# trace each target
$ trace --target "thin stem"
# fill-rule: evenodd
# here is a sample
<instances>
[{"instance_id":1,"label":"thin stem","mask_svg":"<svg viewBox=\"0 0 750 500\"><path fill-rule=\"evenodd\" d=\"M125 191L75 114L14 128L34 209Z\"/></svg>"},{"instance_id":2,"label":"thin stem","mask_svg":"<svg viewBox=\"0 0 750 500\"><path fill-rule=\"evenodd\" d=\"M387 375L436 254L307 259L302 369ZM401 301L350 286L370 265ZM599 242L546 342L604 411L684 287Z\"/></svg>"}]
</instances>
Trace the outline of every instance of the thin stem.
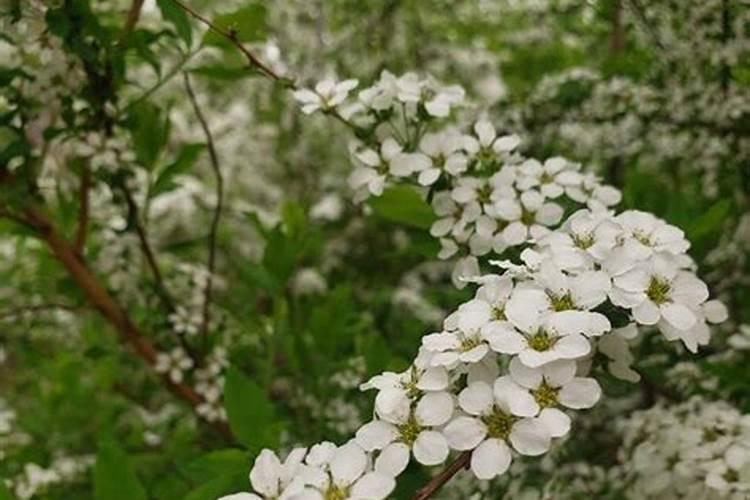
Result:
<instances>
[{"instance_id":1,"label":"thin stem","mask_svg":"<svg viewBox=\"0 0 750 500\"><path fill-rule=\"evenodd\" d=\"M185 53L182 59L178 62L168 71L151 87L142 94L131 101L126 105L122 111L122 115L126 113L135 106L143 102L149 98L181 71L186 64L196 55L199 53L202 48L200 47L195 50Z\"/></svg>"},{"instance_id":2,"label":"thin stem","mask_svg":"<svg viewBox=\"0 0 750 500\"><path fill-rule=\"evenodd\" d=\"M461 470L469 467L472 451L463 451L455 461L450 464L437 475L430 480L426 485L417 491L411 500L425 500L431 497Z\"/></svg>"},{"instance_id":3,"label":"thin stem","mask_svg":"<svg viewBox=\"0 0 750 500\"><path fill-rule=\"evenodd\" d=\"M210 227L209 236L208 274L205 286L201 330L205 342L210 324L210 310L213 292L213 276L215 271L218 231L223 208L224 188L224 182L212 133L205 117L198 103L187 73L183 73L186 90L206 139L210 162L216 180L216 203Z\"/></svg>"},{"instance_id":4,"label":"thin stem","mask_svg":"<svg viewBox=\"0 0 750 500\"><path fill-rule=\"evenodd\" d=\"M134 226L140 245L143 254L154 279L158 293L166 308L172 313L176 308L175 304L165 285L164 279L152 248L149 242L146 230L140 220L138 206L130 190L123 183L120 187L124 195L130 218Z\"/></svg>"},{"instance_id":5,"label":"thin stem","mask_svg":"<svg viewBox=\"0 0 750 500\"><path fill-rule=\"evenodd\" d=\"M239 49L247 59L250 66L253 67L270 79L281 82L289 81L275 72L267 66L248 49L241 43L237 36L237 32L231 29L227 30L218 26L202 15L180 0L170 0L175 4L196 19L205 24L208 28L229 41Z\"/></svg>"}]
</instances>

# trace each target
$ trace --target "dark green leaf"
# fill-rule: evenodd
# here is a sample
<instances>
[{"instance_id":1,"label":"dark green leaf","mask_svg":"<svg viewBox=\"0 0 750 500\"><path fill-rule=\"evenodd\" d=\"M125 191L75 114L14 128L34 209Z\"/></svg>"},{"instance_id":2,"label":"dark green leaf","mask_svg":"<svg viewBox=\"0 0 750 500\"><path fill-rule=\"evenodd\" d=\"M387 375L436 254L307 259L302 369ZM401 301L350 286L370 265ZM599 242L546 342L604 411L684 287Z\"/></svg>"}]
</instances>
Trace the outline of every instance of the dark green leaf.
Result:
<instances>
[{"instance_id":1,"label":"dark green leaf","mask_svg":"<svg viewBox=\"0 0 750 500\"><path fill-rule=\"evenodd\" d=\"M204 481L209 481L214 478L228 474L241 474L248 470L250 463L250 458L247 453L237 449L225 449L210 452L191 462L184 468L186 476L197 482Z\"/></svg>"}]
</instances>

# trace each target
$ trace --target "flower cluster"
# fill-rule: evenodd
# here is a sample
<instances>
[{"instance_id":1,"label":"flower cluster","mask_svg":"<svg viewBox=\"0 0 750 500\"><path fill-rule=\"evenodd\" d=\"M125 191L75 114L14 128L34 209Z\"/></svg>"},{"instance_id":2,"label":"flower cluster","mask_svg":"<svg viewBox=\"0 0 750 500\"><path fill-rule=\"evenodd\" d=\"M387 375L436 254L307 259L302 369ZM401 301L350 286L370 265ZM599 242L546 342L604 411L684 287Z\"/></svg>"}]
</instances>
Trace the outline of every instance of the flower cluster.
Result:
<instances>
[{"instance_id":1,"label":"flower cluster","mask_svg":"<svg viewBox=\"0 0 750 500\"><path fill-rule=\"evenodd\" d=\"M441 258L451 258L463 244L471 255L459 261L454 277L479 284L474 297L444 319L442 330L425 336L413 365L403 373L384 372L361 386L362 390L376 390L373 420L360 427L353 439L339 448L325 442L309 451L295 450L283 465L268 449L261 454L250 476L255 493L228 497L235 500L264 498L313 499L386 498L411 459L429 467L444 463L452 451L471 453L470 466L476 478L487 480L506 473L515 456L540 456L571 430L570 411L592 408L603 394L596 378L599 360L605 359L610 373L625 380L638 381L627 342L655 326L668 341L679 340L692 352L709 341L709 323L726 320L727 310L719 301L710 301L707 286L696 276L683 231L648 213L631 210L617 214L608 208L619 203L620 193L562 158L524 159L516 150L521 141L516 135L499 136L490 122L479 120L466 135L452 128L426 133L427 126L461 103L463 93L408 74L397 78L385 71L376 85L362 91L348 116L364 142L351 148L357 165L350 182L358 199L381 194L388 183L407 182L427 187L438 218L430 232L442 242ZM501 271L481 276L476 256L501 252L521 245L520 262L492 261ZM557 200L563 196L585 206L572 214L556 229L566 212ZM353 85L346 84L334 100L342 104ZM297 93L304 107L311 105ZM338 467L344 455L347 467Z\"/></svg>"},{"instance_id":2,"label":"flower cluster","mask_svg":"<svg viewBox=\"0 0 750 500\"><path fill-rule=\"evenodd\" d=\"M595 378L594 353L609 337L630 338L642 329L657 326L667 340L680 340L691 352L708 341L707 321L723 321L727 313L718 301L709 301L706 286L691 270L691 262L685 253L689 246L681 230L644 212L628 211L616 215L602 207L596 210L582 209L571 216L559 229L547 234L521 253L521 263L496 262L503 272L479 277L476 295L444 320L442 331L424 336L419 354L410 369L402 373L385 372L362 385L362 390L376 389L374 419L360 428L345 448L351 454L368 454L355 476L348 476L346 485L327 482L325 487L315 486L323 498L357 498L356 478L369 474L367 483L388 495L387 482L404 471L412 457L424 466L444 463L452 450L472 452L471 469L479 479L490 479L506 472L515 455L538 456L549 450L553 440L567 435L571 428L570 411L591 408L601 397L601 388ZM300 491L282 498L320 498L301 493L311 480L301 472L288 482ZM612 328L615 321L627 323L630 334ZM331 497L328 488L335 487L341 496ZM612 358L618 350L609 346L606 355ZM315 474L325 474L325 466Z\"/></svg>"},{"instance_id":3,"label":"flower cluster","mask_svg":"<svg viewBox=\"0 0 750 500\"><path fill-rule=\"evenodd\" d=\"M658 406L635 414L623 423L624 444L621 460L631 481L626 498L684 498L707 499L711 498L744 499L750 495L750 415L744 415L726 403L704 401L699 398L694 398L686 403L671 407Z\"/></svg>"}]
</instances>

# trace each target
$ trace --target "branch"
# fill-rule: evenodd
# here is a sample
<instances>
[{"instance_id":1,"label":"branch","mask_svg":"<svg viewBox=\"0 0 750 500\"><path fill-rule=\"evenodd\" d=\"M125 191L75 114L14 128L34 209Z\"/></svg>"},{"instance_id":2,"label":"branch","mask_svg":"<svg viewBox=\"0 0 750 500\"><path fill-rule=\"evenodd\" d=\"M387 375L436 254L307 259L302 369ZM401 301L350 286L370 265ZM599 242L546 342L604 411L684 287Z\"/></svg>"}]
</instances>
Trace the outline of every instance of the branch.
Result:
<instances>
[{"instance_id":1,"label":"branch","mask_svg":"<svg viewBox=\"0 0 750 500\"><path fill-rule=\"evenodd\" d=\"M82 169L79 191L79 212L78 223L74 245L75 250L79 255L83 255L87 236L90 216L89 212L90 208L90 193L92 181L92 174L88 165L84 165Z\"/></svg>"},{"instance_id":2,"label":"branch","mask_svg":"<svg viewBox=\"0 0 750 500\"><path fill-rule=\"evenodd\" d=\"M162 301L169 312L173 312L176 308L174 302L165 285L164 279L153 251L149 243L146 230L139 218L139 210L135 200L132 194L124 183L120 186L125 198L130 218L136 230L142 252L146 259L147 264L151 271L155 282L157 291Z\"/></svg>"},{"instance_id":3,"label":"branch","mask_svg":"<svg viewBox=\"0 0 750 500\"><path fill-rule=\"evenodd\" d=\"M121 37L121 41L127 40L126 39L134 29L140 17L141 11L145 0L133 0L133 1L127 15L126 23L123 29L123 32Z\"/></svg>"},{"instance_id":4,"label":"branch","mask_svg":"<svg viewBox=\"0 0 750 500\"><path fill-rule=\"evenodd\" d=\"M196 19L204 24L212 31L225 38L239 49L243 53L249 64L267 77L275 81L285 83L293 87L293 82L288 79L278 74L266 65L241 43L235 30L226 30L216 25L186 4L179 0L171 0L173 3Z\"/></svg>"},{"instance_id":5,"label":"branch","mask_svg":"<svg viewBox=\"0 0 750 500\"><path fill-rule=\"evenodd\" d=\"M154 346L132 321L126 313L105 288L101 286L82 258L76 253L74 248L62 237L46 216L40 210L29 206L25 211L26 216L56 258L65 268L91 304L118 332L126 343L130 344L136 354L152 367L155 365L159 352ZM194 408L203 403L204 399L189 385L174 382L165 375L161 375L162 381L171 392ZM228 439L232 439L232 432L225 422L213 422L213 428Z\"/></svg>"},{"instance_id":6,"label":"branch","mask_svg":"<svg viewBox=\"0 0 750 500\"><path fill-rule=\"evenodd\" d=\"M203 311L201 329L205 341L210 323L210 312L213 290L213 277L215 269L216 253L218 230L223 207L224 183L212 134L204 115L200 107L190 82L189 74L183 73L186 91L205 135L211 164L216 180L216 194L217 200L210 228L209 239L208 274L204 291Z\"/></svg>"},{"instance_id":7,"label":"branch","mask_svg":"<svg viewBox=\"0 0 750 500\"><path fill-rule=\"evenodd\" d=\"M431 497L455 475L461 470L469 467L472 451L464 451L459 457L431 480L423 487L417 491L411 500L425 500Z\"/></svg>"}]
</instances>

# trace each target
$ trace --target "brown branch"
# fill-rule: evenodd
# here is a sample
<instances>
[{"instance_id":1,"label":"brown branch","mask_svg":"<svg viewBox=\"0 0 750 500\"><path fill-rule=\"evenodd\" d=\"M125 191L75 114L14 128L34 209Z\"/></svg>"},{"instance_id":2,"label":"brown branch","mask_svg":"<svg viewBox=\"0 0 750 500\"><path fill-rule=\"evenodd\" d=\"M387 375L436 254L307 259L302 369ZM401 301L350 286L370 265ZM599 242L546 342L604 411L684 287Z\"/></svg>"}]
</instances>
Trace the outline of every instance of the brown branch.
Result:
<instances>
[{"instance_id":1,"label":"brown branch","mask_svg":"<svg viewBox=\"0 0 750 500\"><path fill-rule=\"evenodd\" d=\"M205 286L201 330L205 342L210 324L210 310L213 292L213 276L215 271L218 230L223 207L224 183L212 134L205 117L199 105L195 94L191 85L189 75L183 72L186 90L206 139L210 162L216 181L216 204L210 227L209 238L208 274Z\"/></svg>"},{"instance_id":2,"label":"brown branch","mask_svg":"<svg viewBox=\"0 0 750 500\"><path fill-rule=\"evenodd\" d=\"M92 185L92 174L88 165L84 165L82 169L79 190L79 211L78 224L74 243L74 247L77 254L83 255L87 237L90 217L90 192Z\"/></svg>"},{"instance_id":3,"label":"brown branch","mask_svg":"<svg viewBox=\"0 0 750 500\"><path fill-rule=\"evenodd\" d=\"M430 498L456 474L461 470L469 467L472 451L464 451L458 458L432 479L423 487L417 491L411 500L425 500Z\"/></svg>"},{"instance_id":4,"label":"brown branch","mask_svg":"<svg viewBox=\"0 0 750 500\"><path fill-rule=\"evenodd\" d=\"M153 368L156 362L159 352L147 338L131 320L122 308L105 288L101 286L83 259L79 257L75 250L59 233L44 213L32 206L25 209L25 215L45 242L55 257L65 268L84 294L89 302L118 332L126 343L130 345L138 356ZM161 375L162 381L171 392L194 408L203 403L204 399L189 385L173 382L167 375ZM212 422L213 428L228 439L232 439L232 432L225 422Z\"/></svg>"},{"instance_id":5,"label":"brown branch","mask_svg":"<svg viewBox=\"0 0 750 500\"><path fill-rule=\"evenodd\" d=\"M140 219L138 206L132 194L124 183L120 186L124 195L130 218L135 229L140 245L143 254L154 279L157 291L162 301L169 312L173 312L176 308L173 300L167 289L159 266L154 253L148 240L147 232Z\"/></svg>"},{"instance_id":6,"label":"brown branch","mask_svg":"<svg viewBox=\"0 0 750 500\"><path fill-rule=\"evenodd\" d=\"M221 28L180 0L170 0L176 5L193 17L204 24L212 31L225 38L242 52L249 64L267 77L275 81L286 83L293 87L293 83L288 79L278 74L265 64L247 48L244 45L239 39L235 30Z\"/></svg>"},{"instance_id":7,"label":"brown branch","mask_svg":"<svg viewBox=\"0 0 750 500\"><path fill-rule=\"evenodd\" d=\"M145 0L133 0L127 15L126 21L121 38L121 42L127 39L127 38L134 29L140 17L141 11Z\"/></svg>"}]
</instances>

